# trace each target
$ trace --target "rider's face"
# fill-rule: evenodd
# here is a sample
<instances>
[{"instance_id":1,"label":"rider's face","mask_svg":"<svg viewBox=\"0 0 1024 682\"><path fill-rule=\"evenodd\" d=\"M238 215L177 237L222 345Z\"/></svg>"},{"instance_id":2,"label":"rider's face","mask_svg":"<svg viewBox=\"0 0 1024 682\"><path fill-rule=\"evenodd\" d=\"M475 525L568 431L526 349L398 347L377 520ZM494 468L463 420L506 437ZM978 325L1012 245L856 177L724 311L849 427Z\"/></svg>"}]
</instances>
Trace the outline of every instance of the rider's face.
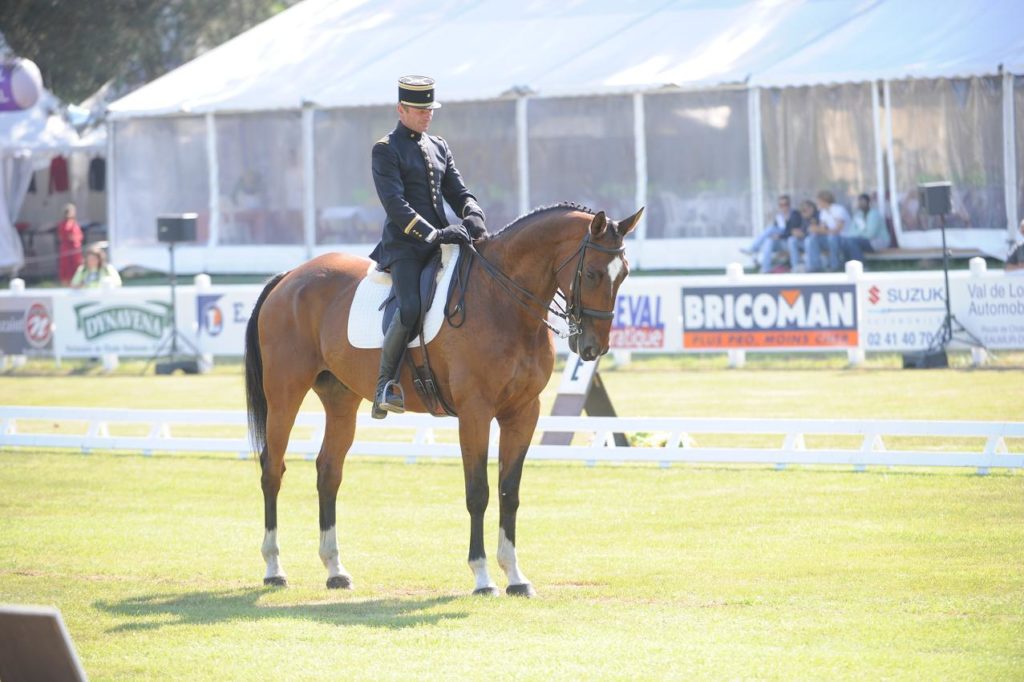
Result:
<instances>
[{"instance_id":1,"label":"rider's face","mask_svg":"<svg viewBox=\"0 0 1024 682\"><path fill-rule=\"evenodd\" d=\"M414 132L423 133L429 128L433 114L433 110L424 108L410 107L398 104L398 113L401 123Z\"/></svg>"}]
</instances>

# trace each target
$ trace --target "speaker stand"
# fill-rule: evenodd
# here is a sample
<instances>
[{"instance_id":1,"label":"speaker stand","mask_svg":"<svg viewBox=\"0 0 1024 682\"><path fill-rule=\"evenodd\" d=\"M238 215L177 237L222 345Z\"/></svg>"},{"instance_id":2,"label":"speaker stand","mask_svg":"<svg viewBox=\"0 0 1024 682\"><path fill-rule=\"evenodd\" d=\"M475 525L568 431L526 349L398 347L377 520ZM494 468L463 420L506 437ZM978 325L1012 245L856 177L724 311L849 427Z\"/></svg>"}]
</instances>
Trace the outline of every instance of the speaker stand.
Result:
<instances>
[{"instance_id":1,"label":"speaker stand","mask_svg":"<svg viewBox=\"0 0 1024 682\"><path fill-rule=\"evenodd\" d=\"M200 354L198 348L186 337L181 334L177 328L176 307L176 285L175 242L168 243L170 269L169 270L171 295L171 330L167 338L163 340L153 356L149 358L141 373L145 374L151 365L156 361L155 374L160 375L169 375L179 370L186 374L199 374L198 358ZM184 353L179 353L179 341L190 350L192 354Z\"/></svg>"}]
</instances>

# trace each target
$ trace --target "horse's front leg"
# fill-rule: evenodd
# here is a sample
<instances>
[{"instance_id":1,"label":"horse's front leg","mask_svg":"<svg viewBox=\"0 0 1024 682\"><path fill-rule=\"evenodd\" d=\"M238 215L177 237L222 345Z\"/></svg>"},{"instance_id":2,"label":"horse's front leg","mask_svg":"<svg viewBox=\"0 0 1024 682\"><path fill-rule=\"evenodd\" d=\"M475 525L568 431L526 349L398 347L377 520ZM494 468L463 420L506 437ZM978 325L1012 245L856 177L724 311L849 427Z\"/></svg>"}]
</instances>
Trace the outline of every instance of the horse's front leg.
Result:
<instances>
[{"instance_id":1,"label":"horse's front leg","mask_svg":"<svg viewBox=\"0 0 1024 682\"><path fill-rule=\"evenodd\" d=\"M535 590L519 567L516 550L516 518L519 505L519 492L522 472L527 452L535 430L539 414L539 400L534 400L531 404L507 417L498 416L501 429L499 451L499 491L500 515L498 553L498 562L508 579L507 594L528 597L535 596Z\"/></svg>"},{"instance_id":2,"label":"horse's front leg","mask_svg":"<svg viewBox=\"0 0 1024 682\"><path fill-rule=\"evenodd\" d=\"M464 471L467 509L470 515L471 526L468 561L475 578L474 595L498 595L498 589L490 577L484 547L483 523L489 497L487 470L488 445L491 415L480 409L472 413L462 412L459 417L460 442Z\"/></svg>"}]
</instances>

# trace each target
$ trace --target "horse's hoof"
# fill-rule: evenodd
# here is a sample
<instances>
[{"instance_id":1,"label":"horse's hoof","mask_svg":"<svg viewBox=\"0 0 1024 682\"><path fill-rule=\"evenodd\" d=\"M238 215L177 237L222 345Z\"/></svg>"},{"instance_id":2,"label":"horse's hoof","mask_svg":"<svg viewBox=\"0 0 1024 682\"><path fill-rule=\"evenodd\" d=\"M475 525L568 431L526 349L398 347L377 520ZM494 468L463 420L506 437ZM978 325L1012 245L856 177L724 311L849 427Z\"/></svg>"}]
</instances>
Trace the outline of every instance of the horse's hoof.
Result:
<instances>
[{"instance_id":1,"label":"horse's hoof","mask_svg":"<svg viewBox=\"0 0 1024 682\"><path fill-rule=\"evenodd\" d=\"M326 585L328 589L346 589L350 590L353 589L353 583L351 577L346 575L340 575L328 578Z\"/></svg>"},{"instance_id":2,"label":"horse's hoof","mask_svg":"<svg viewBox=\"0 0 1024 682\"><path fill-rule=\"evenodd\" d=\"M476 596L499 596L500 592L496 586L491 585L486 587L481 588L474 590L473 595Z\"/></svg>"},{"instance_id":3,"label":"horse's hoof","mask_svg":"<svg viewBox=\"0 0 1024 682\"><path fill-rule=\"evenodd\" d=\"M531 583L523 583L525 584L509 585L507 586L506 593L511 596L515 596L527 598L531 598L536 596L536 592Z\"/></svg>"},{"instance_id":4,"label":"horse's hoof","mask_svg":"<svg viewBox=\"0 0 1024 682\"><path fill-rule=\"evenodd\" d=\"M276 576L264 578L263 583L265 586L286 587L288 586L287 579L283 576Z\"/></svg>"}]
</instances>

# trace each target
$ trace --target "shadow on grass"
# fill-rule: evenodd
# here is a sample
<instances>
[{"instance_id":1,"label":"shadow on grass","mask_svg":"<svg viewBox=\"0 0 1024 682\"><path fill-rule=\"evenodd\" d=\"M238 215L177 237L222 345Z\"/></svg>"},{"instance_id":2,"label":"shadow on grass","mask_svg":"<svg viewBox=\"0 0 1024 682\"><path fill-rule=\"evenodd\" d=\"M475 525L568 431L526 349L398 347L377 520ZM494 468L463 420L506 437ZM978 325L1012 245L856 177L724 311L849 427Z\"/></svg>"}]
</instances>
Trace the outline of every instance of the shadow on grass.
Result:
<instances>
[{"instance_id":1,"label":"shadow on grass","mask_svg":"<svg viewBox=\"0 0 1024 682\"><path fill-rule=\"evenodd\" d=\"M425 613L430 609L456 600L455 596L401 599L381 599L362 601L280 605L258 603L261 596L271 593L269 588L246 588L233 590L191 592L183 594L154 594L131 597L118 601L98 601L93 604L99 610L133 620L111 628L108 632L119 632L160 629L167 626L212 624L234 621L252 622L256 620L290 618L340 626L354 625L394 629L435 624L439 621L467 617L466 611L445 610L439 613Z\"/></svg>"}]
</instances>

